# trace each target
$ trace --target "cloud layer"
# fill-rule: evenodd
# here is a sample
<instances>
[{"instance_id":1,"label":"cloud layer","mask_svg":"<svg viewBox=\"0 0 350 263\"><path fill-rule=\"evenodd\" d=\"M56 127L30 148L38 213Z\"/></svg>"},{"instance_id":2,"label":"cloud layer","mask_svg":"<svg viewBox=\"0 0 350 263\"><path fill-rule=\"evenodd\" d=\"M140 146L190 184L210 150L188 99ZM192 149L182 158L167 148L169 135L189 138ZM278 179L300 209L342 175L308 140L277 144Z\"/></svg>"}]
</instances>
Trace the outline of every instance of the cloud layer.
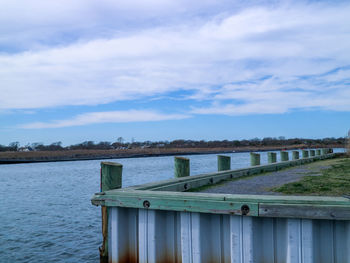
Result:
<instances>
[{"instance_id":1,"label":"cloud layer","mask_svg":"<svg viewBox=\"0 0 350 263\"><path fill-rule=\"evenodd\" d=\"M127 111L121 111L99 112L93 112L89 113L81 114L69 119L52 121L53 122L37 122L21 125L20 128L29 129L55 128L59 128L75 126L80 126L99 123L116 123L139 122L150 122L154 121L175 120L185 119L190 117L189 115L171 114L163 114L158 112L146 110L131 110Z\"/></svg>"},{"instance_id":2,"label":"cloud layer","mask_svg":"<svg viewBox=\"0 0 350 263\"><path fill-rule=\"evenodd\" d=\"M17 10L13 4L7 4L9 12L3 11L1 31L6 33L0 41L5 47L7 42L21 37L20 31L24 30L22 46L15 47L20 51L6 50L0 54L0 109L36 109L75 105L97 105L126 100L149 99L178 92L186 91L187 111L191 114L221 114L232 115L288 112L294 109L318 109L350 111L350 90L350 5L346 3L313 3L299 2L290 5L286 1L268 5L245 5L239 2L232 6L228 2L216 7L212 1L206 1L201 10L205 15L198 14L195 7L199 4L188 4L184 2L164 1L160 6L158 1L147 5L138 3L118 5L110 1L103 1L94 12L95 1L89 1L84 12L80 12L84 1L66 4L62 0L58 6L46 5L43 9L48 11L45 16L27 13L22 24L14 23L14 33L10 34L4 25L23 10ZM88 124L86 116L98 122L119 121L107 113L102 118L97 115L82 114L71 120L54 122L50 124L36 123L24 126L28 128L70 126L76 123ZM51 43L49 35L42 42L38 37L40 30L35 27L47 23L54 33L62 33L62 43ZM128 14L146 14L128 27ZM57 10L65 11L66 22L56 23L63 16ZM40 1L31 1L39 8L43 8ZM201 102L203 106L192 106L192 101ZM81 25L88 21L93 30ZM117 14L121 14L120 20L112 20ZM168 23L156 22L166 20L167 13L169 17ZM32 35L29 29L33 24L35 29ZM75 30L79 31L80 38L73 33L69 36ZM124 116L122 112L117 112L116 116ZM142 26L142 21L147 21L147 26ZM93 33L100 28L102 33ZM170 15L172 8L176 15ZM66 31L72 23L71 31Z\"/></svg>"}]
</instances>

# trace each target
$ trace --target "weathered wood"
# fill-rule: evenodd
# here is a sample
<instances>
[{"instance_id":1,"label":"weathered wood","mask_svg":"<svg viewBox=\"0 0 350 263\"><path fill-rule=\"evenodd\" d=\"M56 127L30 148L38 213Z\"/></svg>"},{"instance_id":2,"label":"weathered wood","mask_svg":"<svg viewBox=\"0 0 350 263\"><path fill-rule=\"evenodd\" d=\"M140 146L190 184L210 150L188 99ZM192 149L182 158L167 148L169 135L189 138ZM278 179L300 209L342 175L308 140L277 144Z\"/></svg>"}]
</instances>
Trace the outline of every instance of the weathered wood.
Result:
<instances>
[{"instance_id":1,"label":"weathered wood","mask_svg":"<svg viewBox=\"0 0 350 263\"><path fill-rule=\"evenodd\" d=\"M169 210L173 211L194 212L206 213L221 214L229 214L242 215L241 207L246 204L249 208L249 213L245 214L251 216L258 216L258 204L254 203L242 203L226 201L203 200L199 200L173 199L173 200L158 198L146 198L142 199L137 197L127 198L121 197L113 201L106 201L107 207L112 205L122 207L129 207L159 210ZM147 206L144 205L147 203Z\"/></svg>"},{"instance_id":2,"label":"weathered wood","mask_svg":"<svg viewBox=\"0 0 350 263\"><path fill-rule=\"evenodd\" d=\"M108 208L105 206L101 206L101 210L102 226L102 236L103 238L102 245L103 246L99 247L100 257L100 263L107 263L108 261Z\"/></svg>"},{"instance_id":3,"label":"weathered wood","mask_svg":"<svg viewBox=\"0 0 350 263\"><path fill-rule=\"evenodd\" d=\"M191 192L171 192L163 191L141 190L125 191L123 188L118 190L114 190L108 191L104 194L95 194L92 200L94 203L100 205L102 201L110 201L117 200L124 197L129 198L161 198L164 200L170 199L183 200L201 200L205 201L210 200L243 202L287 204L299 204L322 205L339 205L350 206L350 199L343 197L314 196L285 196L263 195L230 194L205 193Z\"/></svg>"},{"instance_id":4,"label":"weathered wood","mask_svg":"<svg viewBox=\"0 0 350 263\"><path fill-rule=\"evenodd\" d=\"M285 151L281 151L280 153L281 157L281 161L289 161L289 153Z\"/></svg>"},{"instance_id":5,"label":"weathered wood","mask_svg":"<svg viewBox=\"0 0 350 263\"><path fill-rule=\"evenodd\" d=\"M108 191L108 190L117 189L122 187L122 165L118 163L108 162L101 162L101 192Z\"/></svg>"},{"instance_id":6,"label":"weathered wood","mask_svg":"<svg viewBox=\"0 0 350 263\"><path fill-rule=\"evenodd\" d=\"M326 148L325 151L326 155L327 154L333 153L333 149L331 148Z\"/></svg>"},{"instance_id":7,"label":"weathered wood","mask_svg":"<svg viewBox=\"0 0 350 263\"><path fill-rule=\"evenodd\" d=\"M293 151L292 154L292 160L298 160L299 158L299 151Z\"/></svg>"},{"instance_id":8,"label":"weathered wood","mask_svg":"<svg viewBox=\"0 0 350 263\"><path fill-rule=\"evenodd\" d=\"M332 197L294 196L247 195L221 194L187 193L155 191L129 191L116 190L114 191L109 191L104 195L94 197L93 202L100 205L111 206L167 210L225 214L241 214L240 208L244 205L248 205L250 210L249 216L278 217L296 217L320 219L350 219L350 202L348 198ZM335 214L331 214L334 210Z\"/></svg>"},{"instance_id":9,"label":"weathered wood","mask_svg":"<svg viewBox=\"0 0 350 263\"><path fill-rule=\"evenodd\" d=\"M298 218L320 219L343 220L350 220L350 211L349 206L340 206L332 205L334 206L310 205L301 205L279 204L270 204L261 203L259 206L259 216L264 217L275 217Z\"/></svg>"},{"instance_id":10,"label":"weathered wood","mask_svg":"<svg viewBox=\"0 0 350 263\"><path fill-rule=\"evenodd\" d=\"M176 178L150 183L139 186L135 186L126 188L123 189L140 190L155 190L159 191L163 190L172 191L183 191L188 190L192 188L203 186L224 180L226 179L242 177L249 175L256 174L263 172L269 172L279 170L288 167L296 165L301 165L308 162L313 161L321 160L325 158L333 158L338 154L331 154L324 156L318 156L310 158L289 161L263 165L254 167L250 167L232 170L211 173L195 175L188 177ZM183 188L186 183L186 189Z\"/></svg>"},{"instance_id":11,"label":"weathered wood","mask_svg":"<svg viewBox=\"0 0 350 263\"><path fill-rule=\"evenodd\" d=\"M302 150L302 158L308 158L309 156L309 151L307 150Z\"/></svg>"},{"instance_id":12,"label":"weathered wood","mask_svg":"<svg viewBox=\"0 0 350 263\"><path fill-rule=\"evenodd\" d=\"M101 193L97 193L92 199L93 205L126 207L139 208L146 208L143 201L148 201L151 209L213 213L239 214L239 208L245 204L252 204L252 212L248 215L258 216L268 216L266 211L260 215L254 207L254 205L265 204L290 205L280 211L286 210L281 215L287 216L290 208L297 206L299 210L301 206L308 205L314 207L329 208L342 206L350 208L350 199L339 197L292 196L249 195L219 194L212 194L193 192L168 192L171 191L184 191L186 183L188 188L196 187L216 183L225 179L239 177L276 169L323 159L336 157L338 154L328 154L324 156L319 156L285 162L252 167L241 169L225 171L195 176L171 179L160 182L147 184L142 186L111 190ZM319 216L310 213L310 218Z\"/></svg>"},{"instance_id":13,"label":"weathered wood","mask_svg":"<svg viewBox=\"0 0 350 263\"><path fill-rule=\"evenodd\" d=\"M100 191L103 192L115 189L118 189L122 187L122 165L118 163L108 162L101 162L101 175ZM102 221L102 230L103 242L101 247L99 248L100 252L100 262L103 263L108 262L108 208L104 206L101 207Z\"/></svg>"},{"instance_id":14,"label":"weathered wood","mask_svg":"<svg viewBox=\"0 0 350 263\"><path fill-rule=\"evenodd\" d=\"M260 154L254 153L251 152L250 155L251 166L255 166L260 165Z\"/></svg>"},{"instance_id":15,"label":"weathered wood","mask_svg":"<svg viewBox=\"0 0 350 263\"><path fill-rule=\"evenodd\" d=\"M269 165L271 163L276 163L277 161L277 153L271 152L269 152L267 153L268 157L268 161Z\"/></svg>"},{"instance_id":16,"label":"weathered wood","mask_svg":"<svg viewBox=\"0 0 350 263\"><path fill-rule=\"evenodd\" d=\"M217 157L218 171L232 170L231 169L231 158L230 156L218 155Z\"/></svg>"},{"instance_id":17,"label":"weathered wood","mask_svg":"<svg viewBox=\"0 0 350 263\"><path fill-rule=\"evenodd\" d=\"M190 175L190 161L188 158L180 157L174 157L174 173L176 178L183 177L191 176Z\"/></svg>"}]
</instances>

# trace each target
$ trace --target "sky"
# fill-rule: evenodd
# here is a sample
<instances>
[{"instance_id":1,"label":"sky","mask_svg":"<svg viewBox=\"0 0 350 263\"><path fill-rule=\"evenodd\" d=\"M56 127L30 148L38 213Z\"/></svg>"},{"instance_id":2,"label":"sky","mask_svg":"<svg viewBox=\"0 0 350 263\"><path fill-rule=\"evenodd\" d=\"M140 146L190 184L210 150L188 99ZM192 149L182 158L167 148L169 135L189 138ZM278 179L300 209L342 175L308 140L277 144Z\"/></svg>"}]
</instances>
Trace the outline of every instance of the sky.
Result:
<instances>
[{"instance_id":1,"label":"sky","mask_svg":"<svg viewBox=\"0 0 350 263\"><path fill-rule=\"evenodd\" d=\"M206 0L196 1L174 0L73 0L42 1L38 0L0 1L0 144L6 145L15 141L24 144L38 142L47 144L60 141L66 146L89 140L115 142L119 136L128 141L152 141L182 139L207 140L232 140L283 136L287 138L303 137L308 138L345 137L350 125L350 1L262 1Z\"/></svg>"}]
</instances>

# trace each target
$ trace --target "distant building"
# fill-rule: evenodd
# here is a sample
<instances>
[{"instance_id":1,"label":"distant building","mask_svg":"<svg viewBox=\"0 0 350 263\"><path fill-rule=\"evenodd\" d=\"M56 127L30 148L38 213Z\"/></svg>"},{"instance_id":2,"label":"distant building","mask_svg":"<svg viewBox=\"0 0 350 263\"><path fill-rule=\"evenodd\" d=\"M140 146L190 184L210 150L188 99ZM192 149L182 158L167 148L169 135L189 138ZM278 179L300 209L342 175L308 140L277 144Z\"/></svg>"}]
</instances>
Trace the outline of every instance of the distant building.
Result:
<instances>
[{"instance_id":1,"label":"distant building","mask_svg":"<svg viewBox=\"0 0 350 263\"><path fill-rule=\"evenodd\" d=\"M22 147L18 148L18 151L21 152L27 152L32 151L32 148L30 147Z\"/></svg>"}]
</instances>

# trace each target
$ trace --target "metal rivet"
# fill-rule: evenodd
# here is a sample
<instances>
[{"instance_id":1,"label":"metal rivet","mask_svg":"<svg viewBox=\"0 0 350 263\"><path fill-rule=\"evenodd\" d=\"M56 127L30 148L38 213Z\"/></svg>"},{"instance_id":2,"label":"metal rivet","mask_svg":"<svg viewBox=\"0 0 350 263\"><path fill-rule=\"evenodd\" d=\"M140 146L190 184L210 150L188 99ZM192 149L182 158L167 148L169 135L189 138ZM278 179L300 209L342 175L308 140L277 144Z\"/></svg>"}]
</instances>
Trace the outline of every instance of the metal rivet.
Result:
<instances>
[{"instance_id":1,"label":"metal rivet","mask_svg":"<svg viewBox=\"0 0 350 263\"><path fill-rule=\"evenodd\" d=\"M146 199L143 203L143 205L145 208L149 208L150 206L150 202L147 200Z\"/></svg>"},{"instance_id":2,"label":"metal rivet","mask_svg":"<svg viewBox=\"0 0 350 263\"><path fill-rule=\"evenodd\" d=\"M241 207L241 211L242 215L247 215L249 213L250 209L248 205L242 205Z\"/></svg>"}]
</instances>

